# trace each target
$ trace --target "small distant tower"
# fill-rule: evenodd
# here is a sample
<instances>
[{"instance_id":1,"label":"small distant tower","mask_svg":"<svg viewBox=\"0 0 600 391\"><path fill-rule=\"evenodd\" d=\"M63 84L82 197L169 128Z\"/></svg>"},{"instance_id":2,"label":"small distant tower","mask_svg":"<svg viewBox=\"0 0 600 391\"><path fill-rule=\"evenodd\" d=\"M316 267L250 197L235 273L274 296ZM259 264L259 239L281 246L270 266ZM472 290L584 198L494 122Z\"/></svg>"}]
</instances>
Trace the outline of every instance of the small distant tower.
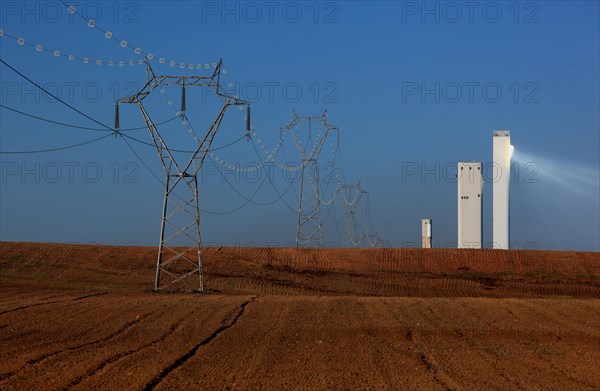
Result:
<instances>
[{"instance_id":1,"label":"small distant tower","mask_svg":"<svg viewBox=\"0 0 600 391\"><path fill-rule=\"evenodd\" d=\"M483 185L482 164L478 162L469 162L465 163L459 162L458 167L458 239L457 248L482 248L482 215Z\"/></svg>"},{"instance_id":2,"label":"small distant tower","mask_svg":"<svg viewBox=\"0 0 600 391\"><path fill-rule=\"evenodd\" d=\"M430 219L422 219L422 248L431 248L432 246L432 220Z\"/></svg>"}]
</instances>

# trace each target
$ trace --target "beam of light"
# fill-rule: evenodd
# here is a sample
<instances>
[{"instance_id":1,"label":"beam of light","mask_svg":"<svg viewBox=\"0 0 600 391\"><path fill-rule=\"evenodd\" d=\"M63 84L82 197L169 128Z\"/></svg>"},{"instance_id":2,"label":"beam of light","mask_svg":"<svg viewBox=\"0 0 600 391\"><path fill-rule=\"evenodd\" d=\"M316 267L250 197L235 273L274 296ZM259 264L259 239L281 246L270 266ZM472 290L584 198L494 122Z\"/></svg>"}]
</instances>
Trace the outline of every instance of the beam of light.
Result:
<instances>
[{"instance_id":1,"label":"beam of light","mask_svg":"<svg viewBox=\"0 0 600 391\"><path fill-rule=\"evenodd\" d=\"M539 156L524 152L521 149L514 157L514 161L519 164L520 177L527 176L529 178L519 178L520 181L527 181L527 183L538 183L549 191L551 187L562 193L571 193L573 197L577 194L598 204L600 191L600 170L552 158Z\"/></svg>"},{"instance_id":2,"label":"beam of light","mask_svg":"<svg viewBox=\"0 0 600 391\"><path fill-rule=\"evenodd\" d=\"M509 154L509 158L512 159L513 157L513 156L515 149L514 145L510 145Z\"/></svg>"},{"instance_id":3,"label":"beam of light","mask_svg":"<svg viewBox=\"0 0 600 391\"><path fill-rule=\"evenodd\" d=\"M561 160L555 158L527 153L521 149L514 153L514 169L519 171L514 178L516 183L511 184L514 190L529 197L528 205L513 205L519 209L518 219L523 219L525 225L529 220L539 226L540 232L535 233L543 241L548 242L550 247L561 249L579 249L583 248L595 251L600 251L600 169Z\"/></svg>"}]
</instances>

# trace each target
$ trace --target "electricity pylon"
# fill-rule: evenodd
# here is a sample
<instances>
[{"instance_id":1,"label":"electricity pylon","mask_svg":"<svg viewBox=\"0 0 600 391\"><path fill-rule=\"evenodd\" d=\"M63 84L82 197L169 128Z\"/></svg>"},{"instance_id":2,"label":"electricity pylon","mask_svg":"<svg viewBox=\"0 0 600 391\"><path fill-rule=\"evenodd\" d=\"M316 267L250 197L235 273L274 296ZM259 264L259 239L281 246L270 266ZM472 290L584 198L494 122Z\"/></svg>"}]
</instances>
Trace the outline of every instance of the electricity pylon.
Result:
<instances>
[{"instance_id":1,"label":"electricity pylon","mask_svg":"<svg viewBox=\"0 0 600 391\"><path fill-rule=\"evenodd\" d=\"M296 247L323 247L323 233L320 208L319 177L318 157L325 140L331 130L339 130L327 122L327 110L320 116L298 116L294 111L290 123L281 128L282 133L287 131L291 133L301 158L301 184L296 235ZM308 123L308 132L304 137L299 133L298 126L303 123ZM317 135L313 135L313 122L319 126ZM302 139L306 139L304 144Z\"/></svg>"},{"instance_id":2,"label":"electricity pylon","mask_svg":"<svg viewBox=\"0 0 600 391\"><path fill-rule=\"evenodd\" d=\"M379 238L378 232L373 233L370 223L369 192L363 189L360 183L353 185L340 184L336 192L340 197L344 212L343 221L344 219L344 234L343 245L346 247L358 247L362 246L379 247L384 244L383 240ZM357 220L357 209L362 208L362 228L359 230L359 224Z\"/></svg>"},{"instance_id":3,"label":"electricity pylon","mask_svg":"<svg viewBox=\"0 0 600 391\"><path fill-rule=\"evenodd\" d=\"M248 102L225 94L220 84L222 60L217 64L211 76L157 76L146 60L147 81L140 91L131 96L116 101L115 128L119 128L118 103L134 103L138 105L166 174L164 198L161 222L160 241L156 265L155 290L173 290L184 285L190 291L196 286L198 291L204 291L204 278L202 257L198 195L198 182L197 175L200 170L228 107L247 105L247 132L250 128L250 115ZM178 86L182 87L181 116L185 119L185 87L198 87L213 88L223 102L223 106L201 140L195 148L182 158L179 150L170 149L166 141L153 122L142 101L155 90L162 86ZM188 246L181 246L184 242Z\"/></svg>"},{"instance_id":4,"label":"electricity pylon","mask_svg":"<svg viewBox=\"0 0 600 391\"><path fill-rule=\"evenodd\" d=\"M360 183L353 185L340 184L337 191L341 196L341 200L344 211L344 240L343 245L349 247L357 247L360 243L363 235L359 236L356 218L356 210L360 207L362 195L367 192L363 190Z\"/></svg>"}]
</instances>

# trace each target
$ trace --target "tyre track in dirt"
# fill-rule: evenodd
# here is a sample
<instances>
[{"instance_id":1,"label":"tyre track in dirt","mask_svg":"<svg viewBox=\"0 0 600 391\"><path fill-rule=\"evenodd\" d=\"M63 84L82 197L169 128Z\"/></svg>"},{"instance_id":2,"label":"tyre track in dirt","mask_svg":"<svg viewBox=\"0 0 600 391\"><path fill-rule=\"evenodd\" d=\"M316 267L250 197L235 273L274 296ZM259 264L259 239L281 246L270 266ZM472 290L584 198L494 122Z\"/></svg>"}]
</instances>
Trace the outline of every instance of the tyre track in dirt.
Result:
<instances>
[{"instance_id":1,"label":"tyre track in dirt","mask_svg":"<svg viewBox=\"0 0 600 391\"><path fill-rule=\"evenodd\" d=\"M97 337L100 330L89 323L85 323L85 327L81 327L77 320L78 318L91 316L96 318L105 316L106 301L102 299L97 300L77 301L64 301L53 305L33 307L27 310L14 313L7 320L7 331L0 336L0 343L12 348L19 347L19 342L27 344L28 350L50 347L55 343L70 346L70 342L85 334L93 334ZM50 327L39 327L46 324L47 319L54 319L59 312L62 316L60 323L52 323ZM122 305L127 302L127 298L111 296L111 305L117 304ZM38 336L41 331L45 334L45 338L49 338L51 343L45 342ZM4 351L0 351L0 360L2 360Z\"/></svg>"},{"instance_id":2,"label":"tyre track in dirt","mask_svg":"<svg viewBox=\"0 0 600 391\"><path fill-rule=\"evenodd\" d=\"M17 369L0 375L0 384L8 380L15 375L23 371L44 361L61 354L75 351L94 345L100 344L115 338L129 330L137 324L149 317L160 311L161 310L155 310L146 314L138 316L137 318L126 323L114 332L104 337L88 342L64 348L40 355L26 361L24 365Z\"/></svg>"},{"instance_id":3,"label":"tyre track in dirt","mask_svg":"<svg viewBox=\"0 0 600 391\"><path fill-rule=\"evenodd\" d=\"M473 334L469 328L473 327L482 330L494 329L495 320L488 321L486 316L476 316L469 304L472 300L467 300L461 303L449 302L445 299L425 302L421 300L420 304L425 308L428 316L428 321L435 325L434 329L440 329L447 332L446 339L455 340L458 345L468 342L468 335ZM448 355L444 352L437 351L436 347L443 345L437 343L436 336L427 340L423 337L423 342L415 342L421 346L420 353L421 359L428 369L430 365L435 379L440 381L448 389L462 389L450 374L456 375L456 369ZM491 360L485 351L469 349L469 358L474 362L486 363ZM452 313L452 318L448 319L446 310ZM485 384L484 387L490 388L492 384Z\"/></svg>"},{"instance_id":4,"label":"tyre track in dirt","mask_svg":"<svg viewBox=\"0 0 600 391\"><path fill-rule=\"evenodd\" d=\"M513 311L507 311L516 321L519 326L515 330L521 337L521 343L511 348L521 357L534 361L533 370L541 374L560 374L557 378L563 383L562 387L559 382L554 385L558 390L568 385L573 388L582 389L597 389L597 385L583 380L587 377L578 371L576 354L572 359L567 359L563 353L561 343L569 344L573 350L577 350L577 344L589 344L589 341L578 341L579 337L573 338L568 334L576 334L581 335L590 334L579 324L571 320L575 318L584 318L585 314L572 307L569 314L561 318L556 316L556 307L562 303L549 301L545 306L540 306L537 300L513 302L512 306L520 316L516 316ZM511 370L505 367L504 372L512 372L512 379L518 379L523 377L523 372L517 368ZM536 318L535 333L526 319ZM520 387L542 387L538 384L532 383ZM596 335L597 342L595 346L600 346L600 341ZM568 330L567 334L560 330ZM501 303L505 307L508 303Z\"/></svg>"},{"instance_id":5,"label":"tyre track in dirt","mask_svg":"<svg viewBox=\"0 0 600 391\"><path fill-rule=\"evenodd\" d=\"M103 292L85 295L78 297L72 298L65 300L59 300L49 301L21 306L8 310L0 311L0 316L5 314L23 310L39 306L65 302L76 301L81 300L92 297L100 296L108 294L108 292Z\"/></svg>"},{"instance_id":6,"label":"tyre track in dirt","mask_svg":"<svg viewBox=\"0 0 600 391\"><path fill-rule=\"evenodd\" d=\"M324 297L294 297L269 296L258 299L240 325L204 350L161 385L162 389L181 388L186 389L402 389L411 384L420 384L423 389L442 389L419 366L418 357L406 350L406 344L396 346L403 337L397 323L382 306L380 298Z\"/></svg>"},{"instance_id":7,"label":"tyre track in dirt","mask_svg":"<svg viewBox=\"0 0 600 391\"><path fill-rule=\"evenodd\" d=\"M409 379L424 387L435 388L436 384L428 379L426 374L418 369L418 358L410 352L412 343L407 343L407 338L410 334L410 328L398 321L385 298L381 298L367 298L360 301L361 309L357 317L361 322L360 330L364 330L365 345L373 348L366 350L370 360L372 370L377 372L380 379L380 385L388 389L395 389L400 384L409 384Z\"/></svg>"},{"instance_id":8,"label":"tyre track in dirt","mask_svg":"<svg viewBox=\"0 0 600 391\"><path fill-rule=\"evenodd\" d=\"M592 322L585 324L586 314L598 313L598 301L567 302L533 299L426 299L419 304L419 321L422 325L407 329L406 338L416 343L421 342L420 350L425 365L430 364L441 369L446 374L450 374L459 384L455 386L443 377L439 378L453 388L463 387L467 389L598 389L599 379L597 374L591 375L590 371L600 354L593 346L599 346L598 317Z\"/></svg>"},{"instance_id":9,"label":"tyre track in dirt","mask_svg":"<svg viewBox=\"0 0 600 391\"><path fill-rule=\"evenodd\" d=\"M135 296L131 306L114 306L106 302L105 311L109 316L124 312L129 313L142 305L145 309L163 307L162 311L141 323L133 329L110 341L56 357L45 362L31 370L23 372L11 380L10 385L25 389L37 389L62 390L75 380L82 378L72 389L140 389L167 365L187 351L198 340L202 339L220 326L220 320L225 318L228 313L237 309L240 302L247 298L189 294L185 295L160 295L153 294ZM172 326L191 310L193 315L185 319L176 330L159 343L149 345L152 341L161 337L170 330ZM105 317L75 317L81 321L92 320L92 325L102 326ZM86 377L85 374L104 364L107 359L111 361L91 377ZM114 360L121 353L131 353ZM130 352L141 347L146 349L135 352ZM48 373L55 374L49 378ZM9 387L0 386L0 389ZM107 328L101 327L102 331Z\"/></svg>"},{"instance_id":10,"label":"tyre track in dirt","mask_svg":"<svg viewBox=\"0 0 600 391\"><path fill-rule=\"evenodd\" d=\"M92 377L106 367L126 357L141 351L146 350L157 344L162 342L177 331L182 322L193 314L195 311L191 311L184 316L180 318L171 325L168 331L157 338L145 344L133 349L115 354L105 359L95 367L89 370L83 375L79 376L68 384L65 388L72 388L78 385L85 380Z\"/></svg>"},{"instance_id":11,"label":"tyre track in dirt","mask_svg":"<svg viewBox=\"0 0 600 391\"><path fill-rule=\"evenodd\" d=\"M229 320L230 314L225 318L223 323L220 327L207 337L201 341L186 353L181 356L165 368L148 383L146 385L143 389L147 391L153 390L158 385L175 370L187 362L192 357L193 357L200 348L208 344L222 333L236 324L240 317L244 314L246 307L256 299L256 297L252 297L251 299L247 300L240 304L238 312Z\"/></svg>"},{"instance_id":12,"label":"tyre track in dirt","mask_svg":"<svg viewBox=\"0 0 600 391\"><path fill-rule=\"evenodd\" d=\"M516 310L521 313L523 317L534 317L537 321L537 332L533 334L528 334L525 349L527 353L544 361L549 368L548 372L560 373L562 379L567 379L571 385L577 384L579 388L597 389L598 385L585 380L586 376L578 371L578 368L574 364L575 360L565 360L562 356L556 358L556 351L562 343L571 345L573 349L578 345L589 344L589 341L581 341L566 333L557 333L556 330L568 330L572 333L576 333L581 335L590 334L590 327L581 322L573 322L573 318L585 319L587 315L595 313L593 309L588 312L581 308L571 309L567 311L561 310L564 302L558 301L551 302L545 306L537 305L535 301L520 302ZM596 327L590 336L596 340L595 346L600 346L600 333ZM600 360L600 355L597 351L595 359Z\"/></svg>"},{"instance_id":13,"label":"tyre track in dirt","mask_svg":"<svg viewBox=\"0 0 600 391\"><path fill-rule=\"evenodd\" d=\"M487 298L480 302L476 299L466 300L460 303L449 301L450 309L447 304L442 307L441 303L446 303L447 299L428 304L428 312L432 315L432 319L437 319L437 328L449 331L446 336L430 335L430 346L442 346L441 351L436 351L435 356L440 362L444 363L445 372L454 374L465 387L470 388L464 380L479 373L488 373L488 379L478 379L478 387L485 389L510 389L518 385L498 367L499 363L510 357L512 350L505 350L509 346L515 333L512 329L514 321L501 311L491 310L487 303L494 299ZM460 352L458 358L456 353L445 347L451 345ZM448 311L452 313L451 319L447 315ZM458 360L462 361L461 365L456 364Z\"/></svg>"},{"instance_id":14,"label":"tyre track in dirt","mask_svg":"<svg viewBox=\"0 0 600 391\"><path fill-rule=\"evenodd\" d=\"M412 346L408 350L413 351L424 370L431 378L435 383L445 390L458 390L460 388L440 366L436 359L428 351L427 344L419 339L419 330L414 326L405 325L406 329L404 333L404 340ZM429 313L433 313L433 309L429 306L423 307L426 303L422 300L418 300L412 305L414 311L410 312L406 309L394 307L389 301L385 300L381 302L389 309L389 313L402 323L406 323L406 319L410 319L415 317L415 312L422 314L425 307ZM430 316L425 320L433 323L436 319ZM398 316L397 310L403 311L403 316ZM423 318L416 324L419 325L423 322Z\"/></svg>"},{"instance_id":15,"label":"tyre track in dirt","mask_svg":"<svg viewBox=\"0 0 600 391\"><path fill-rule=\"evenodd\" d=\"M126 323L114 332L105 337L88 342L68 347L59 351L57 351L39 356L33 359L28 360L27 364L31 365L36 364L53 356L63 353L82 349L83 348L94 345L109 341L117 337L126 332L139 323L155 314L161 310L155 310L151 312L140 316Z\"/></svg>"},{"instance_id":16,"label":"tyre track in dirt","mask_svg":"<svg viewBox=\"0 0 600 391\"><path fill-rule=\"evenodd\" d=\"M35 292L29 291L25 292L17 290L12 290L8 289L3 292L3 294L0 298L0 303L4 308L12 306L10 305L22 306L28 300L32 300L33 302L48 301L55 298L60 297L64 297L64 294L57 294L55 293L48 296L40 297L44 294L41 292Z\"/></svg>"},{"instance_id":17,"label":"tyre track in dirt","mask_svg":"<svg viewBox=\"0 0 600 391\"><path fill-rule=\"evenodd\" d=\"M8 329L0 336L0 343L15 347L19 342L28 344L28 348L43 346L47 346L48 342L40 341L36 335L40 330L40 326L45 323L47 319L52 317L58 312L64 313L66 309L71 311L67 312L72 316L80 316L86 313L98 313L104 307L100 301L96 302L89 301L84 305L75 303L71 304L69 303L57 306L40 306L21 312L12 315L4 326ZM65 334L54 325L52 329L54 332L52 342L64 343L68 343L68 339L75 337L73 335ZM90 327L78 328L77 326L77 331L84 332L98 332ZM61 324L65 324L70 323L71 328L79 325L73 324L73 320L70 318ZM4 352L0 351L0 360ZM24 321L28 323L23 324Z\"/></svg>"},{"instance_id":18,"label":"tyre track in dirt","mask_svg":"<svg viewBox=\"0 0 600 391\"><path fill-rule=\"evenodd\" d=\"M443 341L452 341L452 346L458 350L469 350L468 354L461 360L468 359L467 366L475 363L488 361L489 357L479 350L470 350L465 346L472 334L471 326L480 328L476 317L471 314L468 307L465 303L470 303L472 299L464 299L459 302L439 299L417 299L406 310L390 306L390 311L400 320L405 317L411 320L412 324L408 326L405 335L406 341L410 343L423 369L441 388L455 390L460 389L464 386L463 378L455 364L456 360ZM485 385L481 387L489 389L491 385ZM448 313L452 313L452 317L448 320ZM395 303L391 299L389 303Z\"/></svg>"},{"instance_id":19,"label":"tyre track in dirt","mask_svg":"<svg viewBox=\"0 0 600 391\"><path fill-rule=\"evenodd\" d=\"M419 353L419 358L425 367L428 372L432 375L433 380L446 390L449 391L455 390L461 388L450 386L444 378L447 378L447 376L444 372L440 370L438 366L433 359L433 357L428 355L423 349ZM415 347L417 344L414 341Z\"/></svg>"}]
</instances>

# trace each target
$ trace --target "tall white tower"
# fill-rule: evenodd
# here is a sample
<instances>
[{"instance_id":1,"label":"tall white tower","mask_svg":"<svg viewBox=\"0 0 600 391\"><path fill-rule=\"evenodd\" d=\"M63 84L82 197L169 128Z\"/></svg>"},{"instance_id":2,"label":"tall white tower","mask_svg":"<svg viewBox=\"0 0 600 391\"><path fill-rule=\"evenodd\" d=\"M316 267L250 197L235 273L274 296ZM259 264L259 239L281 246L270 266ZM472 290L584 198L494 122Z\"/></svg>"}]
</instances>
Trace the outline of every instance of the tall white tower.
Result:
<instances>
[{"instance_id":1,"label":"tall white tower","mask_svg":"<svg viewBox=\"0 0 600 391\"><path fill-rule=\"evenodd\" d=\"M458 239L457 248L482 248L482 215L483 185L482 164L478 162L470 162L466 163L458 162L458 169Z\"/></svg>"},{"instance_id":2,"label":"tall white tower","mask_svg":"<svg viewBox=\"0 0 600 391\"><path fill-rule=\"evenodd\" d=\"M510 131L504 130L500 130L493 133L493 161L495 177L493 179L493 249L509 249L509 202L510 166L512 151L512 147L510 143Z\"/></svg>"}]
</instances>

